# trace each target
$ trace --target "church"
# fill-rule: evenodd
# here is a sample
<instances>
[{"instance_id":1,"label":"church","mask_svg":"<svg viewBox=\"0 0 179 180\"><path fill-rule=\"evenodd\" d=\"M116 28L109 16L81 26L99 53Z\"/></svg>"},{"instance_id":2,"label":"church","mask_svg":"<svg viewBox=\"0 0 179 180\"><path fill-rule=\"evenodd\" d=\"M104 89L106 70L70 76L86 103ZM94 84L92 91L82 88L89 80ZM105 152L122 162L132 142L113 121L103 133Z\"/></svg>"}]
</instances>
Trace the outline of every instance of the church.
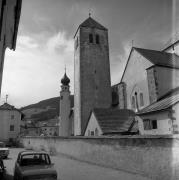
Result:
<instances>
[{"instance_id":1,"label":"church","mask_svg":"<svg viewBox=\"0 0 179 180\"><path fill-rule=\"evenodd\" d=\"M175 134L179 133L178 111L179 93L179 57L174 49L178 50L178 40L177 40L161 51L132 47L121 80L118 84L111 86L110 65L109 55L108 34L108 29L90 17L79 25L74 37L74 108L70 110L69 99L70 92L69 89L69 79L66 74L66 71L62 80L60 104L60 127L59 132L63 136L68 136L72 135L79 136L93 136L121 134L161 135L170 134Z\"/></svg>"}]
</instances>

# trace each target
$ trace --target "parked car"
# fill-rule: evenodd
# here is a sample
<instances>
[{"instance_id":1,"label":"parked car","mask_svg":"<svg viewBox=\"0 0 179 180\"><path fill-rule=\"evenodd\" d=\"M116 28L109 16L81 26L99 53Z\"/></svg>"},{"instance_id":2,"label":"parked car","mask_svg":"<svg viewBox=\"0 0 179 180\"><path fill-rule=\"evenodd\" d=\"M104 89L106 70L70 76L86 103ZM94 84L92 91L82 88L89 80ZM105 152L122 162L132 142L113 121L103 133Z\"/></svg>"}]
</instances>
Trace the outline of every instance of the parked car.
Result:
<instances>
[{"instance_id":1,"label":"parked car","mask_svg":"<svg viewBox=\"0 0 179 180\"><path fill-rule=\"evenodd\" d=\"M15 162L14 175L14 180L53 180L57 180L57 173L54 167L54 164L52 164L50 158L49 154L45 152L31 151L23 151L18 154L17 161Z\"/></svg>"},{"instance_id":2,"label":"parked car","mask_svg":"<svg viewBox=\"0 0 179 180\"><path fill-rule=\"evenodd\" d=\"M5 147L5 143L4 142L0 142L0 156L4 158L7 158L9 154L9 148Z\"/></svg>"},{"instance_id":3,"label":"parked car","mask_svg":"<svg viewBox=\"0 0 179 180\"><path fill-rule=\"evenodd\" d=\"M3 161L3 160L0 156L0 178L1 180L4 179L5 171L6 173L5 167Z\"/></svg>"}]
</instances>

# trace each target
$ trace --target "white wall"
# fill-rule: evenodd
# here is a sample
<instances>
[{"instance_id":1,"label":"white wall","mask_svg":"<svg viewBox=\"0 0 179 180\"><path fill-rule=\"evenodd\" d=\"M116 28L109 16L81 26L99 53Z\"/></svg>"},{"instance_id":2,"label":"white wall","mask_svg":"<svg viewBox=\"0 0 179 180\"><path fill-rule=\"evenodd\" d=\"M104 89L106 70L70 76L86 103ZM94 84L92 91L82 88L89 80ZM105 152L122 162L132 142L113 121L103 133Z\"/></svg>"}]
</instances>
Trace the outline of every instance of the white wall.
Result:
<instances>
[{"instance_id":1,"label":"white wall","mask_svg":"<svg viewBox=\"0 0 179 180\"><path fill-rule=\"evenodd\" d=\"M88 136L88 132L92 133L90 132L93 131L94 131L95 134L95 130L97 127L98 131L98 134L99 136L102 135L102 131L98 123L94 114L95 113L92 113L89 120L85 133L85 136Z\"/></svg>"},{"instance_id":2,"label":"white wall","mask_svg":"<svg viewBox=\"0 0 179 180\"><path fill-rule=\"evenodd\" d=\"M153 113L146 115L144 115L140 117L137 117L139 129L140 134L143 135L157 135L172 134L173 132L172 122L170 118L169 118L170 116L168 111L164 111L164 112L161 111L157 113ZM157 129L148 130L144 130L143 118L144 119L158 120L157 121Z\"/></svg>"},{"instance_id":3,"label":"white wall","mask_svg":"<svg viewBox=\"0 0 179 180\"><path fill-rule=\"evenodd\" d=\"M6 141L10 139L8 138L16 138L20 132L21 118L21 113L15 110L0 110L0 139L4 140ZM10 131L10 125L14 125L14 131ZM11 115L14 115L14 119L11 119Z\"/></svg>"},{"instance_id":4,"label":"white wall","mask_svg":"<svg viewBox=\"0 0 179 180\"><path fill-rule=\"evenodd\" d=\"M175 104L172 108L172 113L171 117L173 120L174 131L175 133L179 133L179 103Z\"/></svg>"},{"instance_id":5,"label":"white wall","mask_svg":"<svg viewBox=\"0 0 179 180\"><path fill-rule=\"evenodd\" d=\"M144 105L143 107L139 107L139 109L144 107L150 104L149 97L148 82L147 77L147 73L146 69L153 65L152 64L152 63L147 60L142 56L135 50L133 50L124 75L122 81L126 83L127 99L127 107L128 109L132 109L131 104L131 97L134 90L137 91L138 94L141 92L143 93ZM140 101L138 96L138 103L138 105Z\"/></svg>"}]
</instances>

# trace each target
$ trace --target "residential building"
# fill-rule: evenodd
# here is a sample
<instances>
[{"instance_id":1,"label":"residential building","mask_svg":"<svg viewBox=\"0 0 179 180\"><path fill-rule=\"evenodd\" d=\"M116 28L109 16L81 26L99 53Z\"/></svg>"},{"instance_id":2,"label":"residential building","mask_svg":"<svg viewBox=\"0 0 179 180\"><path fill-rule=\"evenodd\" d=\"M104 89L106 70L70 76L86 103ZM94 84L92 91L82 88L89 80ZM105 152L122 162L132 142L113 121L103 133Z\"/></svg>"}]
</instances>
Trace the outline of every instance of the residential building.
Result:
<instances>
[{"instance_id":1,"label":"residential building","mask_svg":"<svg viewBox=\"0 0 179 180\"><path fill-rule=\"evenodd\" d=\"M1 88L3 71L4 59L5 55L5 51L7 47L13 50L15 50L16 46L16 41L18 28L21 10L21 8L22 0L1 0L0 3L0 95L1 93Z\"/></svg>"},{"instance_id":2,"label":"residential building","mask_svg":"<svg viewBox=\"0 0 179 180\"><path fill-rule=\"evenodd\" d=\"M21 122L23 116L21 112L13 106L7 103L4 103L4 104L0 106L0 140L3 141L14 141L18 137L20 133L20 129L22 122L22 120Z\"/></svg>"},{"instance_id":3,"label":"residential building","mask_svg":"<svg viewBox=\"0 0 179 180\"><path fill-rule=\"evenodd\" d=\"M40 136L58 136L59 134L59 126L43 126L39 127L40 129Z\"/></svg>"}]
</instances>

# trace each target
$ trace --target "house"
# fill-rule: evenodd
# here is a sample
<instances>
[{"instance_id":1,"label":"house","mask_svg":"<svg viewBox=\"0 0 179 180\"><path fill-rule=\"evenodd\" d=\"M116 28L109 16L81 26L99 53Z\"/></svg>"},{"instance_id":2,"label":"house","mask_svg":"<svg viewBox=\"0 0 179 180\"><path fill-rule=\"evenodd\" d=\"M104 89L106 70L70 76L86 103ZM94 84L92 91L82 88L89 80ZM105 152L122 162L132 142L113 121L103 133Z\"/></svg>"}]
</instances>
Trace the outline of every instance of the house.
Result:
<instances>
[{"instance_id":1,"label":"house","mask_svg":"<svg viewBox=\"0 0 179 180\"><path fill-rule=\"evenodd\" d=\"M41 126L40 129L41 134L39 135L50 136L58 136L59 134L59 126L55 125L57 126L53 125L55 126Z\"/></svg>"},{"instance_id":2,"label":"house","mask_svg":"<svg viewBox=\"0 0 179 180\"><path fill-rule=\"evenodd\" d=\"M135 123L135 114L132 110L122 109L114 109L110 108L106 109L102 108L95 108L91 113L89 119L85 132L85 136L94 136L109 135L136 134L137 134L138 130L136 129L134 130L133 128Z\"/></svg>"},{"instance_id":3,"label":"house","mask_svg":"<svg viewBox=\"0 0 179 180\"><path fill-rule=\"evenodd\" d=\"M179 89L177 88L176 90L172 90L170 93L163 97L159 100L144 108L137 113L138 117L138 123L141 135L142 134L153 134L151 135L160 134L179 134L179 120L178 122L179 114Z\"/></svg>"},{"instance_id":4,"label":"house","mask_svg":"<svg viewBox=\"0 0 179 180\"><path fill-rule=\"evenodd\" d=\"M15 50L16 46L16 41L18 28L20 17L22 0L1 0L0 3L0 95L1 93L1 87L2 81L3 67L4 63L5 51L7 47L13 50Z\"/></svg>"},{"instance_id":5,"label":"house","mask_svg":"<svg viewBox=\"0 0 179 180\"><path fill-rule=\"evenodd\" d=\"M23 116L21 112L13 106L7 103L4 103L4 104L0 106L0 141L13 141L17 138L20 133L20 127L22 123L22 121L21 121Z\"/></svg>"},{"instance_id":6,"label":"house","mask_svg":"<svg viewBox=\"0 0 179 180\"><path fill-rule=\"evenodd\" d=\"M176 54L168 53L163 51L159 51L139 48L133 47L131 51L120 83L113 86L113 93L117 94L118 100L118 104L114 106L116 106L120 109L131 109L136 112L137 115L140 116L139 125L139 130L140 134L165 134L176 133L179 131L173 131L171 125L172 123L168 124L167 114L163 115L163 109L155 111L155 115L151 116L150 127L155 130L153 131L145 126L149 122L148 117L146 112L146 108L150 108L154 106L160 105L160 103L166 102L167 95L179 87L179 58ZM164 121L157 122L162 119L166 119L167 123ZM172 108L173 104L169 107ZM175 96L171 98L177 98Z\"/></svg>"}]
</instances>

